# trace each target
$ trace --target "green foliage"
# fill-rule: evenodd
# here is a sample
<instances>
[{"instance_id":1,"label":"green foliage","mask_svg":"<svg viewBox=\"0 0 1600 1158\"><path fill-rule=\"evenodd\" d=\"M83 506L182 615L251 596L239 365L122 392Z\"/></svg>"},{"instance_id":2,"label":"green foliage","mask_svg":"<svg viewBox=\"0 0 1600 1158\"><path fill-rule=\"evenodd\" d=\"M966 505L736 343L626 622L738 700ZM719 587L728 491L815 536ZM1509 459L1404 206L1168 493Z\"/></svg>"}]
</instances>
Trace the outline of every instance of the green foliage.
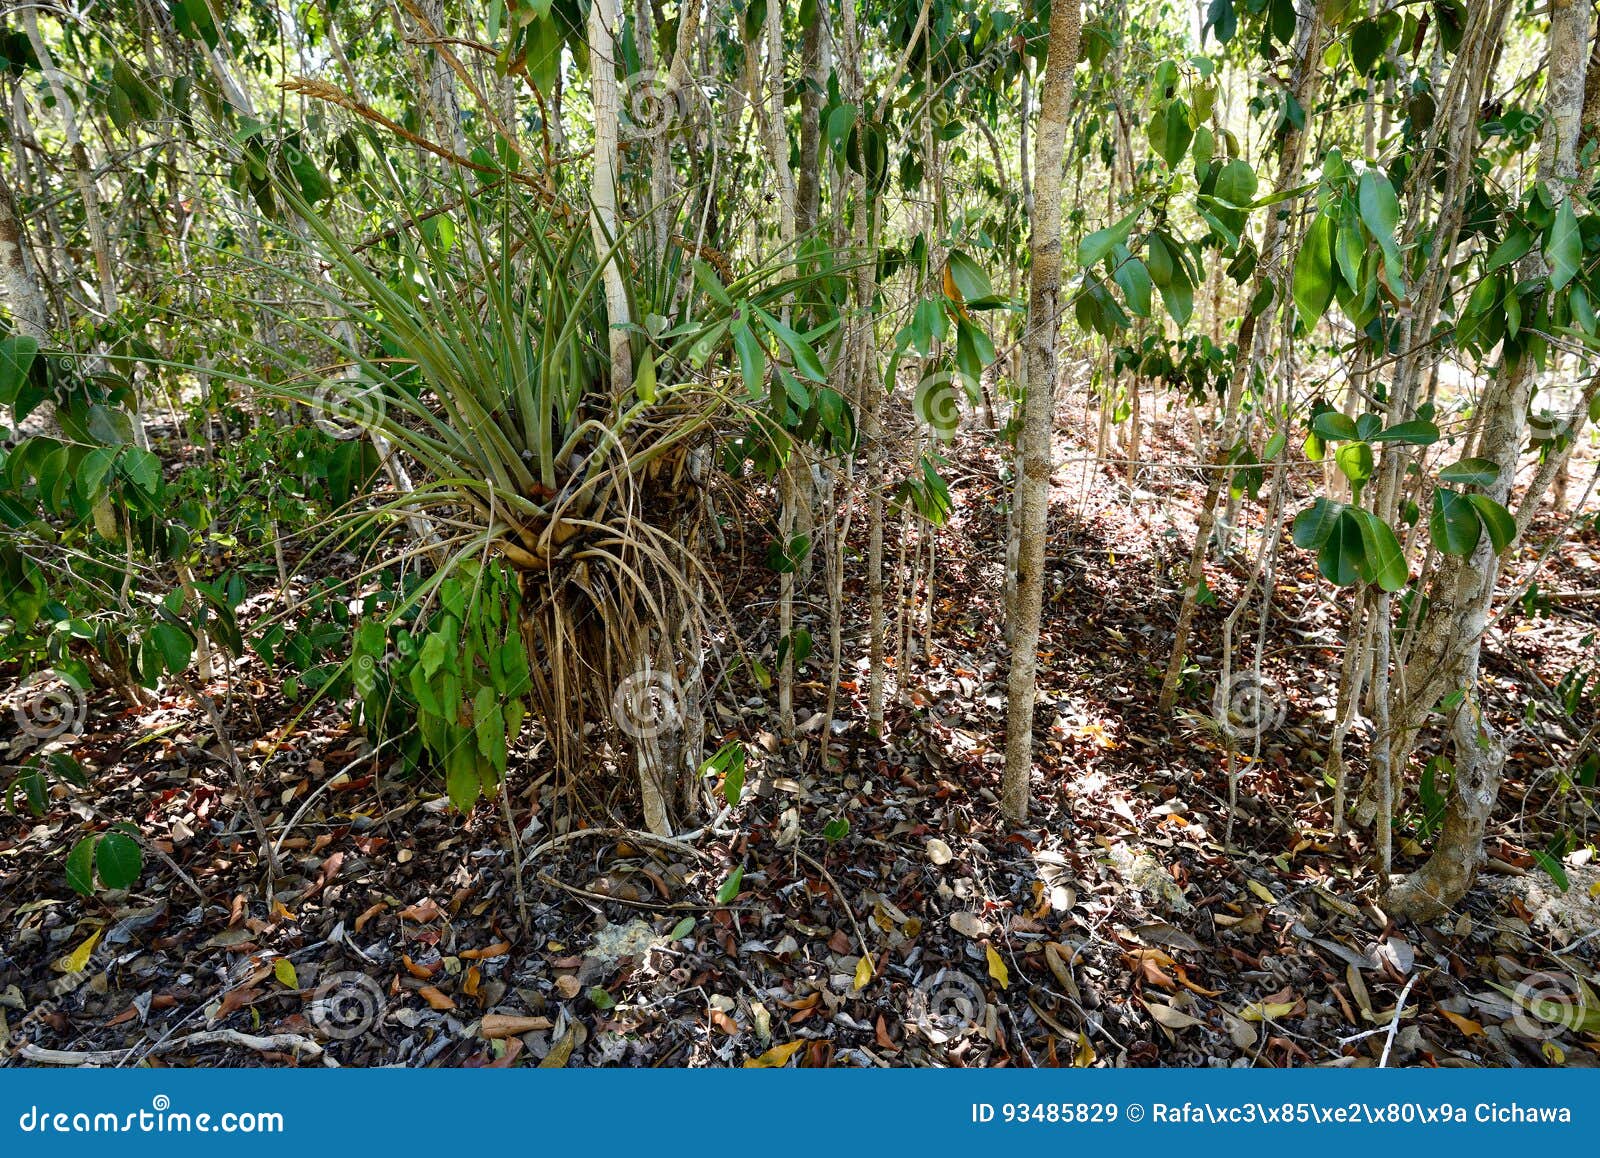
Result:
<instances>
[{"instance_id":1,"label":"green foliage","mask_svg":"<svg viewBox=\"0 0 1600 1158\"><path fill-rule=\"evenodd\" d=\"M136 830L129 824L117 824L100 833L82 837L70 850L65 867L65 882L76 892L85 897L94 895L96 878L105 888L117 890L129 888L139 877L143 867L143 857Z\"/></svg>"},{"instance_id":2,"label":"green foliage","mask_svg":"<svg viewBox=\"0 0 1600 1158\"><path fill-rule=\"evenodd\" d=\"M1409 580L1409 570L1399 543L1390 527L1370 512L1354 506L1319 497L1293 521L1292 538L1299 547L1317 551L1319 568L1324 577L1339 586L1350 586L1359 579L1372 583L1389 592L1400 591Z\"/></svg>"},{"instance_id":3,"label":"green foliage","mask_svg":"<svg viewBox=\"0 0 1600 1158\"><path fill-rule=\"evenodd\" d=\"M736 740L721 745L716 752L702 764L699 771L702 777L722 777L722 793L727 804L731 806L737 806L742 796L746 772L746 750L744 745Z\"/></svg>"}]
</instances>

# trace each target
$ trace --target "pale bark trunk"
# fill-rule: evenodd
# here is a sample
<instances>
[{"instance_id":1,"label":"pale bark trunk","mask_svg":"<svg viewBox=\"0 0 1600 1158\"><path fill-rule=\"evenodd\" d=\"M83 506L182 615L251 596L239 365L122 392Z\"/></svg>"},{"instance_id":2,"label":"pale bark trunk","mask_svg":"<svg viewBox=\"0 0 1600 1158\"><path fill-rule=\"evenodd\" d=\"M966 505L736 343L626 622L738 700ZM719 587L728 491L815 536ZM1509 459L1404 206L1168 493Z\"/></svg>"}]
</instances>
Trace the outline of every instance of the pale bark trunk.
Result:
<instances>
[{"instance_id":1,"label":"pale bark trunk","mask_svg":"<svg viewBox=\"0 0 1600 1158\"><path fill-rule=\"evenodd\" d=\"M48 310L46 300L34 275L12 192L0 171L0 284L4 285L7 301L17 333L45 342L48 336Z\"/></svg>"},{"instance_id":2,"label":"pale bark trunk","mask_svg":"<svg viewBox=\"0 0 1600 1158\"><path fill-rule=\"evenodd\" d=\"M868 699L869 727L880 732L883 723L885 631L883 565L883 505L884 449L881 425L883 391L878 382L876 338L872 308L876 287L876 268L874 262L862 260L856 273L855 296L857 314L852 343L850 394L860 416L860 431L867 457L868 554L869 648ZM842 96L858 109L860 129L865 130L867 113L855 0L842 0L835 52L841 68ZM863 173L850 168L847 176L852 204L851 244L857 259L870 255L873 242L873 206Z\"/></svg>"},{"instance_id":3,"label":"pale bark trunk","mask_svg":"<svg viewBox=\"0 0 1600 1158\"><path fill-rule=\"evenodd\" d=\"M1196 531L1170 657L1159 699L1160 711L1169 712L1175 703L1204 574L1209 541L1215 524L1215 509L1228 474L1224 466L1236 440L1239 409L1256 359L1256 343L1261 332L1253 314L1241 323L1235 364L1224 405L1222 432L1213 454L1208 487L1197 514ZM1319 76L1327 30L1324 9L1326 0L1319 0L1302 23L1292 93L1303 109L1309 106L1311 91ZM1283 289L1289 278L1281 265L1287 218L1274 206L1269 212L1263 238L1258 272L1249 300L1254 301L1259 291L1277 277L1280 289L1274 301L1282 308L1292 308ZM1281 194L1298 184L1302 167L1304 132L1289 128L1282 138L1280 168L1274 191Z\"/></svg>"},{"instance_id":4,"label":"pale bark trunk","mask_svg":"<svg viewBox=\"0 0 1600 1158\"><path fill-rule=\"evenodd\" d=\"M436 124L440 140L459 155L466 156L471 151L461 124L460 104L454 71L450 67L440 46L426 46L422 50L427 88L427 102ZM447 34L443 0L415 0L425 36Z\"/></svg>"},{"instance_id":5,"label":"pale bark trunk","mask_svg":"<svg viewBox=\"0 0 1600 1158\"><path fill-rule=\"evenodd\" d=\"M598 261L606 259L617 239L619 226L617 192L618 138L618 92L614 62L616 58L613 33L616 18L614 0L593 0L590 6L588 28L595 129L595 143L591 189L591 227ZM619 259L606 260L602 276L607 309L608 335L613 393L621 395L632 387L633 373L629 334L621 328L630 321L628 300Z\"/></svg>"},{"instance_id":6,"label":"pale bark trunk","mask_svg":"<svg viewBox=\"0 0 1600 1158\"><path fill-rule=\"evenodd\" d=\"M820 106L828 75L823 69L823 22L819 19L808 24L803 33L802 48L802 72L808 82L802 90L800 120L800 167L797 177L796 202L796 232L803 236L817 227L820 208L821 159L819 155L820 135Z\"/></svg>"},{"instance_id":7,"label":"pale bark trunk","mask_svg":"<svg viewBox=\"0 0 1600 1158\"><path fill-rule=\"evenodd\" d=\"M65 80L40 32L35 7L23 8L23 22L27 37L37 57L56 104L66 138L78 189L84 205L85 221L98 273L102 312L109 317L119 312L119 301L114 272L115 268L92 170L79 128L74 104L65 84Z\"/></svg>"},{"instance_id":8,"label":"pale bark trunk","mask_svg":"<svg viewBox=\"0 0 1600 1158\"><path fill-rule=\"evenodd\" d=\"M1486 535L1470 559L1449 558L1439 569L1436 596L1412 657L1402 723L1417 724L1450 687L1468 690L1468 698L1455 709L1452 723L1455 763L1440 832L1428 862L1389 889L1384 906L1392 913L1421 920L1444 916L1471 886L1483 857L1484 836L1498 795L1506 752L1505 744L1484 717L1474 694L1483 637L1500 563ZM1582 118L1592 14L1587 0L1553 0L1550 15L1545 118L1538 173L1556 195L1569 196L1578 175L1577 154ZM1507 506L1526 435L1526 408L1537 371L1529 355L1504 363L1484 402L1485 418L1478 454L1499 466L1499 478L1483 490L1493 499ZM1520 262L1517 274L1524 279L1544 275L1543 257L1536 249Z\"/></svg>"},{"instance_id":9,"label":"pale bark trunk","mask_svg":"<svg viewBox=\"0 0 1600 1158\"><path fill-rule=\"evenodd\" d=\"M1041 622L1048 519L1048 492L1053 459L1052 438L1060 308L1062 206L1060 197L1073 75L1079 51L1081 12L1078 0L1055 0L1051 9L1047 64L1041 93L1036 149L1034 208L1030 224L1030 294L1025 340L1027 377L1021 443L1021 470L1014 482L1019 493L1019 543L1016 586L1016 611L1008 685L1006 756L1001 805L1004 816L1015 823L1026 819L1030 801L1033 719L1037 685L1037 654Z\"/></svg>"}]
</instances>

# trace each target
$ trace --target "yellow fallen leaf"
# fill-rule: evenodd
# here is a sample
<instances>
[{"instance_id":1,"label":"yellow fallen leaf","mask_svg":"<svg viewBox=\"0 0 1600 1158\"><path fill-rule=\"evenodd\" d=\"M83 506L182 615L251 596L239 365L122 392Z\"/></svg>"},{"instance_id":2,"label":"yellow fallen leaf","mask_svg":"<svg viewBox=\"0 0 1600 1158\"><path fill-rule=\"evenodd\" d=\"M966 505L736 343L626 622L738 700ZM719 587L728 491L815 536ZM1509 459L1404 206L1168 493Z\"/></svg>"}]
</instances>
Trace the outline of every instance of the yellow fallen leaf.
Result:
<instances>
[{"instance_id":1,"label":"yellow fallen leaf","mask_svg":"<svg viewBox=\"0 0 1600 1158\"><path fill-rule=\"evenodd\" d=\"M553 1044L547 1054L539 1063L539 1068L565 1068L576 1043L576 1030L569 1029L563 1037Z\"/></svg>"},{"instance_id":2,"label":"yellow fallen leaf","mask_svg":"<svg viewBox=\"0 0 1600 1158\"><path fill-rule=\"evenodd\" d=\"M853 986L854 990L859 991L865 988L870 982L874 976L871 958L863 955L859 960L855 972Z\"/></svg>"},{"instance_id":3,"label":"yellow fallen leaf","mask_svg":"<svg viewBox=\"0 0 1600 1158\"><path fill-rule=\"evenodd\" d=\"M782 1068L806 1043L802 1039L773 1047L756 1058L746 1060L744 1068Z\"/></svg>"},{"instance_id":4,"label":"yellow fallen leaf","mask_svg":"<svg viewBox=\"0 0 1600 1158\"><path fill-rule=\"evenodd\" d=\"M1240 1015L1245 1021L1259 1022L1264 1020L1280 1018L1286 1016L1296 1008L1298 1002L1256 1002L1248 1005L1242 1010Z\"/></svg>"},{"instance_id":5,"label":"yellow fallen leaf","mask_svg":"<svg viewBox=\"0 0 1600 1158\"><path fill-rule=\"evenodd\" d=\"M1590 887L1587 894L1592 898L1600 897L1600 881L1595 881Z\"/></svg>"},{"instance_id":6,"label":"yellow fallen leaf","mask_svg":"<svg viewBox=\"0 0 1600 1158\"><path fill-rule=\"evenodd\" d=\"M287 958L279 958L274 965L273 971L276 979L287 988L296 990L300 988L298 983L296 970L292 962Z\"/></svg>"},{"instance_id":7,"label":"yellow fallen leaf","mask_svg":"<svg viewBox=\"0 0 1600 1158\"><path fill-rule=\"evenodd\" d=\"M1277 899L1268 887L1253 879L1247 879L1247 886L1259 899L1268 904L1277 904Z\"/></svg>"},{"instance_id":8,"label":"yellow fallen leaf","mask_svg":"<svg viewBox=\"0 0 1600 1158\"><path fill-rule=\"evenodd\" d=\"M1485 1036L1485 1032L1481 1024L1471 1019L1444 1009L1438 1011L1465 1035L1469 1037L1480 1036Z\"/></svg>"},{"instance_id":9,"label":"yellow fallen leaf","mask_svg":"<svg viewBox=\"0 0 1600 1158\"><path fill-rule=\"evenodd\" d=\"M1074 1055L1073 1063L1076 1068L1086 1068L1092 1065L1097 1058L1087 1033L1080 1030L1078 1045Z\"/></svg>"},{"instance_id":10,"label":"yellow fallen leaf","mask_svg":"<svg viewBox=\"0 0 1600 1158\"><path fill-rule=\"evenodd\" d=\"M54 968L65 974L81 974L87 967L94 949L103 932L103 930L97 930L70 954L61 958L54 963Z\"/></svg>"},{"instance_id":11,"label":"yellow fallen leaf","mask_svg":"<svg viewBox=\"0 0 1600 1158\"><path fill-rule=\"evenodd\" d=\"M1007 989L1009 985L1009 973L1007 967L1001 957L992 946L986 946L986 951L988 966L988 975L1003 989Z\"/></svg>"}]
</instances>

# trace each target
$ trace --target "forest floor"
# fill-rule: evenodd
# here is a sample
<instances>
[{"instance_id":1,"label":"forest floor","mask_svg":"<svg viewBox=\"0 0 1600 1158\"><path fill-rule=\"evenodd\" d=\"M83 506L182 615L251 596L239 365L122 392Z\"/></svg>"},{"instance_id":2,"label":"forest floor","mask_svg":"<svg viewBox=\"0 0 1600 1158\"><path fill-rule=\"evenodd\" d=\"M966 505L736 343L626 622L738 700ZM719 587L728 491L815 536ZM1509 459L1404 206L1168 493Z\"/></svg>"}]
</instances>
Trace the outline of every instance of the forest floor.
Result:
<instances>
[{"instance_id":1,"label":"forest floor","mask_svg":"<svg viewBox=\"0 0 1600 1158\"><path fill-rule=\"evenodd\" d=\"M1235 754L1237 803L1229 808L1228 743L1210 706L1225 609L1243 589L1252 554L1209 571L1221 605L1202 609L1184 712L1167 719L1154 708L1192 525L1196 472L1150 466L1132 491L1112 470L1072 465L1094 449L1062 435L1053 498L1033 817L1019 830L1003 825L996 809L1004 737L1003 516L996 451L971 432L948 454L955 512L940 533L931 646L891 708L886 741L865 733L865 678L841 684L843 770L822 772L813 745L758 744L741 807L685 844L662 844L626 831L624 807L563 814L537 750L513 764L511 810L522 835L524 926L503 810L485 804L463 820L437 794L379 766L338 704L303 717L253 657L232 676L229 724L285 863L270 896L228 764L201 711L181 697L140 713L96 703L75 754L97 779L98 815L64 787L45 816L0 819L0 1040L18 1062L179 1065L998 1065L1600 1065L1600 1021L1563 1016L1600 957L1600 872L1575 856L1565 894L1534 861L1555 816L1593 811L1595 793L1556 776L1592 721L1538 707L1587 651L1600 604L1558 601L1550 617L1510 611L1485 654L1488 709L1517 737L1485 874L1456 917L1435 927L1397 926L1378 908L1366 834L1335 834L1322 770L1343 623L1309 557L1287 547L1267 634L1268 726ZM65 850L106 817L132 817L160 852L131 891L81 899L63 883ZM773 575L732 548L722 569L747 647L772 649ZM1570 593L1600 587L1600 551L1589 529L1544 565L1542 586ZM817 656L802 676L796 714L807 722L824 697L826 633L816 622ZM1396 868L1415 867L1427 841L1409 804ZM1258 623L1247 614L1237 628L1235 668L1248 667ZM1183 457L1157 430L1150 457ZM840 840L821 835L832 818L850 821ZM848 654L865 652L855 619ZM746 735L774 727L752 713Z\"/></svg>"}]
</instances>

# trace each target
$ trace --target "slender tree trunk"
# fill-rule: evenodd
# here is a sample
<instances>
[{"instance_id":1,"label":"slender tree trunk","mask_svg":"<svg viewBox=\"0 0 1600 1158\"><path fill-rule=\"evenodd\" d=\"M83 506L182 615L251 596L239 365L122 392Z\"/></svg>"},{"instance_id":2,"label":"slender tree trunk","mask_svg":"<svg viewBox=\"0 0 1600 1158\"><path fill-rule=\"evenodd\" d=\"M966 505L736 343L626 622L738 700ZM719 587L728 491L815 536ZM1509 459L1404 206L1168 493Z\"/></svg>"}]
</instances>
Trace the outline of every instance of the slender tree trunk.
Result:
<instances>
[{"instance_id":1,"label":"slender tree trunk","mask_svg":"<svg viewBox=\"0 0 1600 1158\"><path fill-rule=\"evenodd\" d=\"M0 170L0 285L4 286L7 301L17 332L44 342L48 335L48 310L46 300L35 277L11 188Z\"/></svg>"},{"instance_id":2,"label":"slender tree trunk","mask_svg":"<svg viewBox=\"0 0 1600 1158\"><path fill-rule=\"evenodd\" d=\"M23 22L27 37L38 59L56 104L66 137L78 189L83 202L85 221L98 274L102 312L108 317L119 311L119 299L114 272L115 266L90 163L80 132L74 103L66 88L65 80L39 30L36 7L23 8Z\"/></svg>"},{"instance_id":3,"label":"slender tree trunk","mask_svg":"<svg viewBox=\"0 0 1600 1158\"><path fill-rule=\"evenodd\" d=\"M614 0L591 0L587 29L591 71L595 137L591 186L591 224L597 260L604 260L617 240L619 229L617 190L618 162L618 91L615 68L616 53L613 36L616 14ZM629 334L622 328L630 322L628 299L619 255L606 261L602 276L607 308L608 335L613 393L620 396L632 387L633 371Z\"/></svg>"},{"instance_id":4,"label":"slender tree trunk","mask_svg":"<svg viewBox=\"0 0 1600 1158\"><path fill-rule=\"evenodd\" d=\"M795 211L797 234L804 236L817 227L820 208L821 171L820 144L820 107L827 80L826 72L822 70L823 55L823 22L819 19L810 22L803 30L802 47L802 74L805 80L801 93L800 112L800 163L797 179Z\"/></svg>"},{"instance_id":5,"label":"slender tree trunk","mask_svg":"<svg viewBox=\"0 0 1600 1158\"><path fill-rule=\"evenodd\" d=\"M1021 444L1021 471L1016 479L1019 532L1016 591L1016 613L1008 686L1006 755L1001 804L1004 815L1013 822L1025 821L1029 809L1033 725L1048 523L1048 491L1053 460L1052 439L1060 307L1062 207L1060 195L1074 71L1078 57L1081 23L1079 0L1054 0L1051 9L1047 63L1041 92L1035 161L1034 209L1030 224L1030 293L1024 347L1027 378Z\"/></svg>"},{"instance_id":6,"label":"slender tree trunk","mask_svg":"<svg viewBox=\"0 0 1600 1158\"><path fill-rule=\"evenodd\" d=\"M1393 914L1428 920L1446 914L1471 886L1483 857L1483 839L1498 796L1507 747L1483 715L1475 694L1482 640L1501 562L1486 537L1469 559L1450 558L1438 571L1435 597L1407 671L1409 696L1401 711L1402 722L1418 722L1448 688L1468 689L1468 698L1454 709L1452 723L1455 763L1440 831L1430 859L1387 892L1384 905ZM1540 146L1539 175L1557 196L1570 196L1575 187L1592 16L1589 0L1551 0L1545 122ZM1482 440L1475 453L1500 468L1496 482L1483 489L1490 498L1508 506L1516 470L1526 439L1526 410L1537 370L1530 355L1507 355L1486 400ZM1519 262L1518 277L1525 280L1546 274L1542 253L1536 249ZM1530 494L1524 502L1537 503L1540 496Z\"/></svg>"},{"instance_id":7,"label":"slender tree trunk","mask_svg":"<svg viewBox=\"0 0 1600 1158\"><path fill-rule=\"evenodd\" d=\"M1241 322L1235 364L1225 400L1222 431L1213 455L1207 489L1197 513L1195 539L1190 560L1172 648L1159 699L1160 711L1169 712L1175 703L1196 611L1218 501L1228 473L1224 467L1236 439L1239 409L1254 365L1260 328L1253 313ZM1292 95L1304 109L1319 74L1327 31L1324 9L1328 0L1318 0L1308 16L1303 19ZM1273 277L1281 282L1274 300L1282 308L1292 308L1282 287L1287 284L1281 261L1287 217L1274 206L1269 212L1251 302ZM1304 131L1290 128L1282 135L1280 168L1274 191L1280 194L1296 187L1302 167Z\"/></svg>"},{"instance_id":8,"label":"slender tree trunk","mask_svg":"<svg viewBox=\"0 0 1600 1158\"><path fill-rule=\"evenodd\" d=\"M860 430L867 457L866 489L868 524L867 582L869 607L869 726L875 731L882 730L884 700L884 653L883 508L884 448L881 421L883 391L878 382L877 352L873 310L876 287L876 263L862 259L872 254L874 206L863 173L851 167L848 172L851 207L851 247L859 265L855 279L855 323L853 329L850 394L860 416ZM834 46L841 73L841 90L845 101L858 109L859 124L864 128L869 110L866 104L855 0L841 0L838 34Z\"/></svg>"}]
</instances>

